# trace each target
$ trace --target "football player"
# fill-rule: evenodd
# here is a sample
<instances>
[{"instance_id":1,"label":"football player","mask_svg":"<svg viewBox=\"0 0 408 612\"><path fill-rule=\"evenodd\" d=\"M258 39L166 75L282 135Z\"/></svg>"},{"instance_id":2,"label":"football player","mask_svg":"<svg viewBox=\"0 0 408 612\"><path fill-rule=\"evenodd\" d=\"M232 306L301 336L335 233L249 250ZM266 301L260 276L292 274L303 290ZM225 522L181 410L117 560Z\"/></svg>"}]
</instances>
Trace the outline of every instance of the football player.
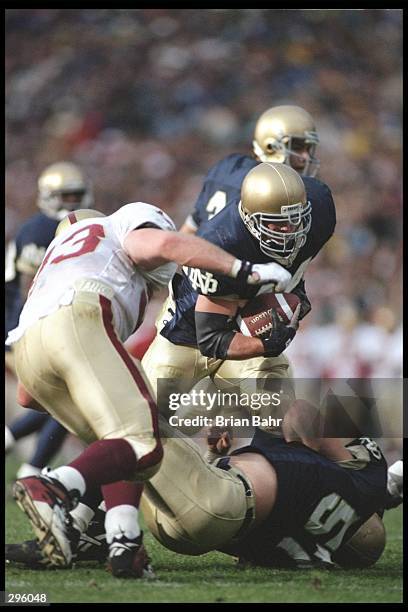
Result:
<instances>
[{"instance_id":1,"label":"football player","mask_svg":"<svg viewBox=\"0 0 408 612\"><path fill-rule=\"evenodd\" d=\"M292 276L277 263L253 264L241 260L200 238L177 233L171 219L161 210L149 204L138 202L125 205L108 217L97 211L85 210L69 213L59 226L33 281L17 327L9 332L7 343L13 347L18 378L18 401L20 405L47 411L69 430L89 445L81 455L68 465L49 471L47 475L33 476L17 480L13 490L16 501L31 521L43 553L52 565L66 567L70 565L72 554L70 537L70 511L84 495L102 486L107 510L105 523L109 552L109 568L115 576L141 576L148 564L136 515L143 485L125 481L147 480L158 470L163 454L157 427L157 409L149 385L139 364L131 358L122 344L142 322L145 308L153 289L167 285L178 264L201 268L236 279L237 286L274 282L284 289Z\"/></svg>"},{"instance_id":2,"label":"football player","mask_svg":"<svg viewBox=\"0 0 408 612\"><path fill-rule=\"evenodd\" d=\"M386 463L378 446L371 439L356 439L345 447L337 446L340 455L329 460L301 444L285 442L258 430L250 445L239 449L211 465L205 461L197 444L174 431L159 417L164 453L161 469L145 484L141 507L148 527L161 544L177 553L195 555L217 550L239 557L240 561L262 566L300 568L321 566L368 567L380 557L385 545L385 532L380 518L386 495ZM97 519L76 550L76 560L100 559L103 543L103 525L97 513ZM9 545L6 550L6 560L20 562L31 567L45 567L37 546L33 541L20 545ZM347 469L347 463L359 456L359 468Z\"/></svg>"},{"instance_id":3,"label":"football player","mask_svg":"<svg viewBox=\"0 0 408 612\"><path fill-rule=\"evenodd\" d=\"M300 311L295 312L294 320L287 326L278 323L265 340L245 336L237 330L234 319L238 309L259 292L257 287L240 290L231 282L214 275L204 275L190 267L184 267L182 276L175 276L172 282L174 305L164 316L157 335L142 360L147 376L158 392L159 410L166 414L168 393L187 392L200 379L210 376L219 389L229 389L232 381L242 381L241 387L256 379L257 391L270 389L271 379L288 379L291 375L289 363L284 352L296 333L297 317L302 318L309 309L308 301L303 299ZM215 217L200 227L197 234L237 256L240 252L258 262L276 261L293 275L286 291L292 292L302 283L305 270L333 233L336 221L334 204L328 187L310 177L310 190L306 192L304 179L288 165L264 162L250 170L243 181L240 200L235 200ZM273 289L264 286L263 291Z\"/></svg>"},{"instance_id":4,"label":"football player","mask_svg":"<svg viewBox=\"0 0 408 612\"><path fill-rule=\"evenodd\" d=\"M252 143L253 155L232 154L216 163L209 171L204 180L203 187L195 204L193 212L187 217L180 231L195 233L199 227L224 209L227 204L239 198L243 179L249 171L261 162L283 163L289 165L304 177L310 176L315 177L320 164L315 154L319 140L314 120L308 112L299 106L291 105L283 105L270 108L263 113L256 122ZM305 181L306 189L310 183Z\"/></svg>"},{"instance_id":5,"label":"football player","mask_svg":"<svg viewBox=\"0 0 408 612\"><path fill-rule=\"evenodd\" d=\"M257 119L253 139L253 155L232 154L216 163L205 177L203 186L192 212L186 219L180 230L187 233L195 233L207 221L213 218L224 209L227 204L235 205L240 200L242 183L248 172L262 162L283 163L291 166L304 178L308 201L319 200L326 203L331 217L335 214L331 193L327 186L316 180L309 180L308 177L316 175L320 162L314 155L319 140L314 120L308 112L299 106L291 105L280 105L267 110ZM175 309L171 285L170 296L164 303L156 324L159 332L164 322L174 315ZM294 290L304 302L302 317L310 308L305 291L303 278L298 283ZM174 278L174 284L178 281L177 274Z\"/></svg>"},{"instance_id":6,"label":"football player","mask_svg":"<svg viewBox=\"0 0 408 612\"><path fill-rule=\"evenodd\" d=\"M201 457L198 447L190 440L180 438L170 431L165 439L162 468L146 486L141 507L148 527L161 543L175 552L195 555L217 549L258 565L297 566L338 563L346 566L351 564L370 565L378 559L385 545L385 533L379 518L370 518L376 513L382 514L386 497L387 466L379 447L371 440L364 438L353 441L344 447L337 439L337 456L333 450L333 461L298 443L289 443L258 429L250 444L234 451L209 467ZM373 530L361 544L361 548L347 551L345 545L369 518ZM355 461L356 457L360 460L358 470Z\"/></svg>"},{"instance_id":7,"label":"football player","mask_svg":"<svg viewBox=\"0 0 408 612\"><path fill-rule=\"evenodd\" d=\"M46 249L54 237L56 229L61 219L69 212L75 209L90 208L93 203L92 188L79 168L71 162L57 162L44 169L38 180L37 205L40 211L26 221L19 230L14 240L8 243L6 251L5 282L6 308L6 334L17 325L19 316L33 278L44 256ZM46 414L30 410L29 413L16 419L5 428L5 451L9 452L17 441L35 432L39 432L35 450L28 462L21 465L17 472L17 478L39 473L59 450L65 438L67 431L62 425ZM12 347L6 346L6 364L9 371L14 374L13 354Z\"/></svg>"},{"instance_id":8,"label":"football player","mask_svg":"<svg viewBox=\"0 0 408 612\"><path fill-rule=\"evenodd\" d=\"M291 105L282 105L267 109L258 119L255 126L252 145L253 155L232 154L216 163L205 177L203 186L192 212L186 219L180 230L181 232L196 233L200 227L219 213L229 204L235 206L240 199L243 181L248 172L262 162L280 163L289 165L299 173L304 180L308 200L314 206L320 208L326 204L328 213L323 215L322 224L328 224L321 234L328 236L334 231L335 219L335 209L330 189L318 180L306 178L315 176L321 163L315 155L319 140L314 120L308 112L299 106ZM172 287L170 287L170 294L157 320L157 327L159 332L164 322L174 315L175 309ZM302 319L311 308L305 292L304 279L300 277L296 286L291 290L303 300ZM179 282L176 275L173 282Z\"/></svg>"}]
</instances>

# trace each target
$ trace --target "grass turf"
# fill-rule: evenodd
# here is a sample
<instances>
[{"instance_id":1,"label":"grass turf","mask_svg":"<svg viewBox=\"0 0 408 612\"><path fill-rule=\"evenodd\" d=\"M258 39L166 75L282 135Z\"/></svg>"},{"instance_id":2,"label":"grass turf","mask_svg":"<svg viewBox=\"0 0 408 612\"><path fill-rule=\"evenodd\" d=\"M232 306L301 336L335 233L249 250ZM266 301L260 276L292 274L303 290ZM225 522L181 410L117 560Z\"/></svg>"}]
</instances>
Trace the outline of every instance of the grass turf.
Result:
<instances>
[{"instance_id":1,"label":"grass turf","mask_svg":"<svg viewBox=\"0 0 408 612\"><path fill-rule=\"evenodd\" d=\"M288 603L311 602L373 602L397 603L402 601L402 507L386 512L384 519L387 531L387 544L383 556L375 566L366 570L308 570L300 571L257 569L238 569L233 559L221 553L211 553L197 557L180 556L167 550L154 540L150 534L146 534L146 543L157 578L151 581L145 580L136 581L115 579L101 567L81 565L71 570L41 571L25 570L10 566L6 567L6 592L11 593L46 593L50 603L66 603L91 602L97 603L168 602L284 602ZM11 498L11 466L9 462L6 489L6 542L15 542L33 538L29 522Z\"/></svg>"}]
</instances>

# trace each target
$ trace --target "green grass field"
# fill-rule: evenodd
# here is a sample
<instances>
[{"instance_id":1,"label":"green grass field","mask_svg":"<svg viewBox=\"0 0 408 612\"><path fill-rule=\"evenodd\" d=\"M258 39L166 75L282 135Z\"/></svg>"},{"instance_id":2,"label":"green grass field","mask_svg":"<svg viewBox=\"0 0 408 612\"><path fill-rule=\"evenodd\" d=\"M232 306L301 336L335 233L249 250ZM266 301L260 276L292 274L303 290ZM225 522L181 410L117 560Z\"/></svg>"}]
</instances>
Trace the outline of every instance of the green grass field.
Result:
<instances>
[{"instance_id":1,"label":"green grass field","mask_svg":"<svg viewBox=\"0 0 408 612\"><path fill-rule=\"evenodd\" d=\"M168 551L147 534L146 541L157 578L150 581L144 580L134 581L115 579L101 567L81 565L72 570L40 571L23 570L13 567L6 567L6 592L11 593L46 593L50 603L65 602L74 603L79 602L112 603L153 602L285 602L289 603L310 602L370 602L398 603L402 601L402 507L386 512L387 545L381 560L372 569L352 571L336 570L282 571L263 569L238 569L233 559L221 553L212 553L197 557L180 556ZM11 466L8 462L6 500L6 542L15 542L32 537L29 522L11 498Z\"/></svg>"}]
</instances>

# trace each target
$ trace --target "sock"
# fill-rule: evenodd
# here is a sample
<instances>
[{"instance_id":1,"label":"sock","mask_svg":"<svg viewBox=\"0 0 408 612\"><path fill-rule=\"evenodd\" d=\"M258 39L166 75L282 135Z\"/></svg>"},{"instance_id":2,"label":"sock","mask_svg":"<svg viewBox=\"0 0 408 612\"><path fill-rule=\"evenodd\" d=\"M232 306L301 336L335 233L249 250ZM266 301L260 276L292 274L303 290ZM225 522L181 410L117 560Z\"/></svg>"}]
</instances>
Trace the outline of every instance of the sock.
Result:
<instances>
[{"instance_id":1,"label":"sock","mask_svg":"<svg viewBox=\"0 0 408 612\"><path fill-rule=\"evenodd\" d=\"M69 464L71 467L76 469L82 475L87 487L94 487L122 480L129 480L133 478L136 471L137 463L136 455L131 445L125 439L107 439L94 442L84 450L79 457Z\"/></svg>"},{"instance_id":2,"label":"sock","mask_svg":"<svg viewBox=\"0 0 408 612\"><path fill-rule=\"evenodd\" d=\"M48 468L46 472L46 476L56 479L62 483L68 491L77 490L81 497L85 494L86 488L86 482L83 477L81 473L76 469L70 466L63 466L58 468L49 470Z\"/></svg>"},{"instance_id":3,"label":"sock","mask_svg":"<svg viewBox=\"0 0 408 612\"><path fill-rule=\"evenodd\" d=\"M140 499L143 491L143 483L139 482L121 481L102 486L102 491L106 507L106 512L116 506L123 505L131 505L138 508L140 503Z\"/></svg>"},{"instance_id":4,"label":"sock","mask_svg":"<svg viewBox=\"0 0 408 612\"><path fill-rule=\"evenodd\" d=\"M95 514L94 510L85 504L80 501L77 506L70 513L73 520L73 525L81 534L87 531L88 526Z\"/></svg>"},{"instance_id":5,"label":"sock","mask_svg":"<svg viewBox=\"0 0 408 612\"><path fill-rule=\"evenodd\" d=\"M140 527L138 521L138 508L143 490L143 483L139 482L120 481L102 487L102 490L107 510L105 521L105 527L108 545L114 537L120 538L123 534L129 539L135 539L140 533Z\"/></svg>"},{"instance_id":6,"label":"sock","mask_svg":"<svg viewBox=\"0 0 408 612\"><path fill-rule=\"evenodd\" d=\"M24 478L31 476L40 474L41 470L41 469L28 463L23 463L19 468L16 474L17 479Z\"/></svg>"},{"instance_id":7,"label":"sock","mask_svg":"<svg viewBox=\"0 0 408 612\"><path fill-rule=\"evenodd\" d=\"M133 539L139 536L141 532L138 520L138 509L133 506L124 504L124 505L115 506L106 512L105 522L106 540L109 545L115 537L120 538L124 536L128 539Z\"/></svg>"}]
</instances>

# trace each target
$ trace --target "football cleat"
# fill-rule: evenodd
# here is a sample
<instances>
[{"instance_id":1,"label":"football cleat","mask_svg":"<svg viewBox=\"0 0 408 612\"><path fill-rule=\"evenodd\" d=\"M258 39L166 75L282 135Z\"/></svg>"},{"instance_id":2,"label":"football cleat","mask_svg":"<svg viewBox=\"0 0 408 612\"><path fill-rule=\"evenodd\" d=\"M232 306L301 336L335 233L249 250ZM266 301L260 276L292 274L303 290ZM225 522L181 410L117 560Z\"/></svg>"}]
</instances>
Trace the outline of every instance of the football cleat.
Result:
<instances>
[{"instance_id":1,"label":"football cleat","mask_svg":"<svg viewBox=\"0 0 408 612\"><path fill-rule=\"evenodd\" d=\"M385 508L389 509L399 506L403 501L403 460L398 460L392 465L388 468L387 477L387 500Z\"/></svg>"},{"instance_id":2,"label":"football cleat","mask_svg":"<svg viewBox=\"0 0 408 612\"><path fill-rule=\"evenodd\" d=\"M90 523L85 533L82 533L77 544L73 559L75 562L88 561L96 561L100 563L104 563L108 554L108 546L106 542L106 536L104 523L106 514L104 511L97 509L94 517Z\"/></svg>"},{"instance_id":3,"label":"football cleat","mask_svg":"<svg viewBox=\"0 0 408 612\"><path fill-rule=\"evenodd\" d=\"M70 538L72 557L72 562L96 562L103 564L106 560L108 553L104 524L105 513L97 509L96 515L89 525L87 531L79 537L74 528ZM17 544L7 544L5 547L5 560L7 564L18 564L23 566L28 569L55 569L56 566L51 566L48 560L43 556L37 540L32 540Z\"/></svg>"},{"instance_id":4,"label":"football cleat","mask_svg":"<svg viewBox=\"0 0 408 612\"><path fill-rule=\"evenodd\" d=\"M49 565L48 560L43 557L41 550L38 544L37 540L31 540L18 544L5 544L5 564L16 563L23 566L28 569L46 569Z\"/></svg>"},{"instance_id":5,"label":"football cleat","mask_svg":"<svg viewBox=\"0 0 408 612\"><path fill-rule=\"evenodd\" d=\"M69 513L76 504L74 492L69 492L58 480L45 476L32 476L15 481L13 489L13 496L21 510L26 514L30 521L38 542L41 553L51 566L62 567L70 567L72 560L71 540L74 536L71 517Z\"/></svg>"},{"instance_id":6,"label":"football cleat","mask_svg":"<svg viewBox=\"0 0 408 612\"><path fill-rule=\"evenodd\" d=\"M150 564L150 560L143 544L143 531L137 538L129 539L124 536L114 538L109 547L109 553L107 563L107 568L115 577L124 578L155 578L153 570Z\"/></svg>"}]
</instances>

